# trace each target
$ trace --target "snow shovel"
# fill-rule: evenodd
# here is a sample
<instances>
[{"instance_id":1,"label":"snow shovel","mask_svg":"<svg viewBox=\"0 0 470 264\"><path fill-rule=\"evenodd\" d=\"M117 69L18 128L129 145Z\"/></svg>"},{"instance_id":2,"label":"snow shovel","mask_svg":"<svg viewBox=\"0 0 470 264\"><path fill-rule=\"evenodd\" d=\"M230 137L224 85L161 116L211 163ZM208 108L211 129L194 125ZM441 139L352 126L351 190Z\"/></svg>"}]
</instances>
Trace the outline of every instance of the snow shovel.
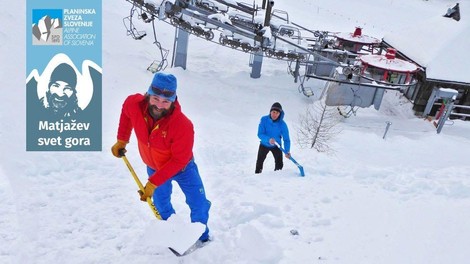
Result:
<instances>
[{"instance_id":1,"label":"snow shovel","mask_svg":"<svg viewBox=\"0 0 470 264\"><path fill-rule=\"evenodd\" d=\"M146 233L151 235L148 237L154 237L159 239L153 239L146 241L148 246L161 246L168 247L172 253L173 253L177 256L183 256L191 251L200 235L204 232L206 226L201 223L189 223L173 214L172 216L165 221L158 221L151 224L151 227L146 229ZM120 151L121 156L132 175L139 188L143 193L144 187L124 153ZM148 197L147 202L150 208L157 219L162 220L162 218L155 206L150 197Z\"/></svg>"},{"instance_id":2,"label":"snow shovel","mask_svg":"<svg viewBox=\"0 0 470 264\"><path fill-rule=\"evenodd\" d=\"M300 176L305 176L304 170L302 166L291 156L288 158L299 168L300 172ZM281 149L282 152L286 154L287 154L286 150L284 149L276 142L276 146Z\"/></svg>"}]
</instances>

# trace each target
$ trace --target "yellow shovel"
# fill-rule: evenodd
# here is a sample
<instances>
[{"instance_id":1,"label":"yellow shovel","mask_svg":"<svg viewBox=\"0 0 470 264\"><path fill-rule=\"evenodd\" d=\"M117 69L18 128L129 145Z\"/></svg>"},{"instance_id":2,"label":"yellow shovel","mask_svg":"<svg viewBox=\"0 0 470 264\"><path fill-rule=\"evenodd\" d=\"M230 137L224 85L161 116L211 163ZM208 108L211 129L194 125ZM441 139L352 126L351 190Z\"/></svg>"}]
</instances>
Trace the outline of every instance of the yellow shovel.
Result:
<instances>
[{"instance_id":1,"label":"yellow shovel","mask_svg":"<svg viewBox=\"0 0 470 264\"><path fill-rule=\"evenodd\" d=\"M123 156L121 156L132 175L140 190L140 191L144 192L144 187L127 158L123 153L120 154ZM147 200L146 200L150 208L154 214L157 218L157 219L162 220L162 218L160 214L153 203L150 197L147 197Z\"/></svg>"}]
</instances>

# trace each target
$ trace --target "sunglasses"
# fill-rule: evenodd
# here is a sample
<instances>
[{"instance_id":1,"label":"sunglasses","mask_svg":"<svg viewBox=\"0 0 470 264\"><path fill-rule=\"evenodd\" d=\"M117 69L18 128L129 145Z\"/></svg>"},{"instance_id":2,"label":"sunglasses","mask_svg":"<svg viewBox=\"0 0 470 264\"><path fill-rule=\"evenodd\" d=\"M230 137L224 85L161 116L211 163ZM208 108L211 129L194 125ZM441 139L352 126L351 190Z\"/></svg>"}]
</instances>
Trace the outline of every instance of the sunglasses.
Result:
<instances>
[{"instance_id":1,"label":"sunglasses","mask_svg":"<svg viewBox=\"0 0 470 264\"><path fill-rule=\"evenodd\" d=\"M163 95L165 97L173 97L171 96L175 95L175 92L173 91L167 90L158 88L154 86L151 86L152 91L157 95Z\"/></svg>"}]
</instances>

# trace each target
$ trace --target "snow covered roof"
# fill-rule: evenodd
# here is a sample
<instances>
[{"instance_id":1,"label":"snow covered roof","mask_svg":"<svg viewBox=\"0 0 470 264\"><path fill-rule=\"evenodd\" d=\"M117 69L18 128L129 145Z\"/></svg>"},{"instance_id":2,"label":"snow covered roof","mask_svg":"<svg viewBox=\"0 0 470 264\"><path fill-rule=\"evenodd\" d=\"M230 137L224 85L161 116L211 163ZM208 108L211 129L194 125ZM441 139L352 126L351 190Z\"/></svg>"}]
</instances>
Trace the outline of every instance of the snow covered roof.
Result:
<instances>
[{"instance_id":1,"label":"snow covered roof","mask_svg":"<svg viewBox=\"0 0 470 264\"><path fill-rule=\"evenodd\" d=\"M417 63L421 66L426 68L426 75L428 79L433 79L466 83L470 83L470 74L468 74L470 63L470 53L468 50L470 46L470 3L465 2L459 4L461 17L460 22L443 16L447 11L442 9L442 14L420 23L393 34L385 35L383 40L409 58Z\"/></svg>"},{"instance_id":2,"label":"snow covered roof","mask_svg":"<svg viewBox=\"0 0 470 264\"><path fill-rule=\"evenodd\" d=\"M418 67L415 64L396 58L391 59L387 58L383 55L364 55L360 57L361 61L372 66L383 69L395 72L402 72L404 73L409 72L413 72L417 71Z\"/></svg>"},{"instance_id":3,"label":"snow covered roof","mask_svg":"<svg viewBox=\"0 0 470 264\"><path fill-rule=\"evenodd\" d=\"M380 42L380 40L374 37L369 36L365 35L360 35L356 36L352 33L342 32L340 32L335 35L335 36L340 39L346 40L352 42L368 45L375 44L379 44Z\"/></svg>"}]
</instances>

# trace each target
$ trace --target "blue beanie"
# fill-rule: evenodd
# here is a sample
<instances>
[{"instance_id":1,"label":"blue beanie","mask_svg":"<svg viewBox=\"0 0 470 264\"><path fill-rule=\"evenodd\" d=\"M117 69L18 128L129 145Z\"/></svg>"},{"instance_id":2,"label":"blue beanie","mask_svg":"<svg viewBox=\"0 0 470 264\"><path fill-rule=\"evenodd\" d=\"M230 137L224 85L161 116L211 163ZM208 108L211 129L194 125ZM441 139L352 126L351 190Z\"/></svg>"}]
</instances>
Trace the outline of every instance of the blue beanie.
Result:
<instances>
[{"instance_id":1,"label":"blue beanie","mask_svg":"<svg viewBox=\"0 0 470 264\"><path fill-rule=\"evenodd\" d=\"M154 75L154 76L151 84L147 92L150 95L154 95L158 96L163 97L172 102L174 102L176 98L176 95L177 81L175 76L171 74L167 74L159 72Z\"/></svg>"}]
</instances>

